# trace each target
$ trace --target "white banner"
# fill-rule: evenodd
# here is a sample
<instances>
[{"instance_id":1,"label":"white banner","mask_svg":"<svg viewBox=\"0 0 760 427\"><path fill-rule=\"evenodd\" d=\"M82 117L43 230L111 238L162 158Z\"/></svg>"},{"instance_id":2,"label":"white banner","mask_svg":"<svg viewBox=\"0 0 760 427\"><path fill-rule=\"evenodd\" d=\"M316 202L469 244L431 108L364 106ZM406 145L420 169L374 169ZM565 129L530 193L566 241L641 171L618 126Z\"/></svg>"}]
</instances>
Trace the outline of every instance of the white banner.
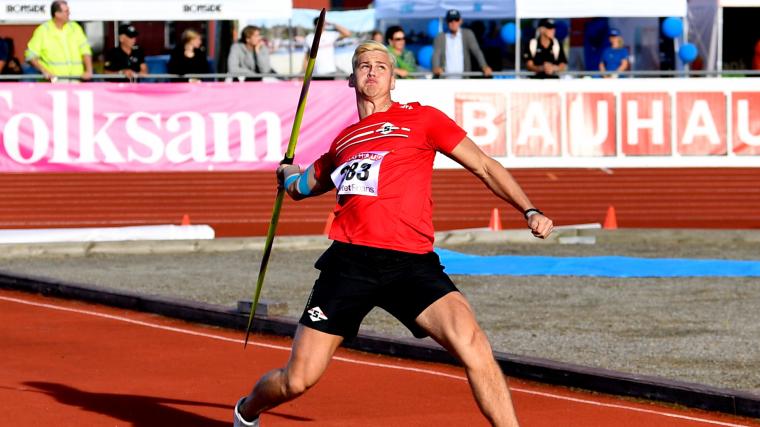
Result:
<instances>
[{"instance_id":1,"label":"white banner","mask_svg":"<svg viewBox=\"0 0 760 427\"><path fill-rule=\"evenodd\" d=\"M252 18L289 18L292 13L292 0L278 0L274 1L264 0L67 0L71 10L71 19L78 21L150 21L173 20L177 21L188 20L232 20ZM50 0L0 0L0 20L8 22L41 22L50 19Z\"/></svg>"}]
</instances>

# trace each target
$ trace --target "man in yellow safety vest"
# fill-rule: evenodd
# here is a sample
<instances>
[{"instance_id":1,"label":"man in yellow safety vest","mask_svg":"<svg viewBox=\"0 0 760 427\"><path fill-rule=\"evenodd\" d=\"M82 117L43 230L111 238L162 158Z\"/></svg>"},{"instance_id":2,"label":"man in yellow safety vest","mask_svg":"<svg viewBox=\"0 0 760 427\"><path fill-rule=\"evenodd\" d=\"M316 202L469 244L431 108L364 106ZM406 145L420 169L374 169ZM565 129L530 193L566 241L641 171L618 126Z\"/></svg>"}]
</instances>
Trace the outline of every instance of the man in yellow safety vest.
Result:
<instances>
[{"instance_id":1,"label":"man in yellow safety vest","mask_svg":"<svg viewBox=\"0 0 760 427\"><path fill-rule=\"evenodd\" d=\"M70 21L70 8L65 0L54 0L51 5L51 11L52 19L42 24L36 28L28 44L25 58L48 79L53 82L59 78L90 80L92 76L92 50L82 29L78 23Z\"/></svg>"}]
</instances>

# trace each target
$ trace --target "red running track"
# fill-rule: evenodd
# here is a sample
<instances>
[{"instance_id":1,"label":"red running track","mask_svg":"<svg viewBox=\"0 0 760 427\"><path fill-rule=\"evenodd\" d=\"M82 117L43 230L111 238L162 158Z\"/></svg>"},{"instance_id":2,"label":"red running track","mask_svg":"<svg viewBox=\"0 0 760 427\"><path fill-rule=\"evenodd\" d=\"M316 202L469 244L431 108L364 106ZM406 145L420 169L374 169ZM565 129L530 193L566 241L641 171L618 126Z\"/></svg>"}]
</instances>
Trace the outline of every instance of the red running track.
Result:
<instances>
[{"instance_id":1,"label":"red running track","mask_svg":"<svg viewBox=\"0 0 760 427\"><path fill-rule=\"evenodd\" d=\"M244 352L240 332L194 325L153 315L9 291L0 291L0 361L0 399L3 403L2 425L111 426L231 426L232 405L262 373L284 364L288 357L289 339L257 336ZM322 381L303 397L262 415L263 426L315 425L320 426L373 426L488 425L478 411L461 370L452 366L413 362L340 349ZM672 408L645 402L637 402L514 380L510 380L517 411L523 426L760 426L760 422L705 412Z\"/></svg>"}]
</instances>

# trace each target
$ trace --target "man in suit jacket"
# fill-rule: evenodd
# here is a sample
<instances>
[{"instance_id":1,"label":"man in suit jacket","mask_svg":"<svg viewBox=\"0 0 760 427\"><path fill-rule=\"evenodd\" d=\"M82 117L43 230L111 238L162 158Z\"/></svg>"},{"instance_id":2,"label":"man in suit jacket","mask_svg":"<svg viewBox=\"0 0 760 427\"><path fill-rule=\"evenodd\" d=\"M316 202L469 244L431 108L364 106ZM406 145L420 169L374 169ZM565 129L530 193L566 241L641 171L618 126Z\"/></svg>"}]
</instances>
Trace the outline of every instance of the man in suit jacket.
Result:
<instances>
[{"instance_id":1,"label":"man in suit jacket","mask_svg":"<svg viewBox=\"0 0 760 427\"><path fill-rule=\"evenodd\" d=\"M458 10L448 10L445 16L450 33L439 33L434 40L434 51L432 61L433 72L438 78L443 72L450 73L458 73L473 71L471 56L474 56L485 76L489 78L492 74L492 70L488 65L473 32L466 28L461 28L462 19Z\"/></svg>"}]
</instances>

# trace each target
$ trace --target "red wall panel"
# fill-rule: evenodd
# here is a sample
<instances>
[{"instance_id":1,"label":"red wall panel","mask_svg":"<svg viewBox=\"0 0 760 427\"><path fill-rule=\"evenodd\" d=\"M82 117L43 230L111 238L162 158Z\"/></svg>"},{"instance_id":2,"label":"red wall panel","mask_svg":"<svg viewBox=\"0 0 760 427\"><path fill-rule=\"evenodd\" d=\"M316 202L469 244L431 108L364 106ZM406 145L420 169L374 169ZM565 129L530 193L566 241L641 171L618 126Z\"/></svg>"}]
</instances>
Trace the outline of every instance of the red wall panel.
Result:
<instances>
[{"instance_id":1,"label":"red wall panel","mask_svg":"<svg viewBox=\"0 0 760 427\"><path fill-rule=\"evenodd\" d=\"M275 193L275 180L272 172L209 172L205 173L130 173L0 174L0 229L17 228L99 227L149 224L179 224L183 215L188 214L193 224L210 224L220 236L241 236L264 235L267 229ZM511 171L534 202L560 225L602 222L608 206L615 206L619 227L627 228L760 228L760 168L682 169L523 169ZM491 194L479 180L463 170L440 170L433 173L434 223L438 230L487 226L493 207L500 207L505 228L524 227L522 216ZM279 229L280 234L321 234L335 199L331 194L300 202L286 201L282 211Z\"/></svg>"}]
</instances>

